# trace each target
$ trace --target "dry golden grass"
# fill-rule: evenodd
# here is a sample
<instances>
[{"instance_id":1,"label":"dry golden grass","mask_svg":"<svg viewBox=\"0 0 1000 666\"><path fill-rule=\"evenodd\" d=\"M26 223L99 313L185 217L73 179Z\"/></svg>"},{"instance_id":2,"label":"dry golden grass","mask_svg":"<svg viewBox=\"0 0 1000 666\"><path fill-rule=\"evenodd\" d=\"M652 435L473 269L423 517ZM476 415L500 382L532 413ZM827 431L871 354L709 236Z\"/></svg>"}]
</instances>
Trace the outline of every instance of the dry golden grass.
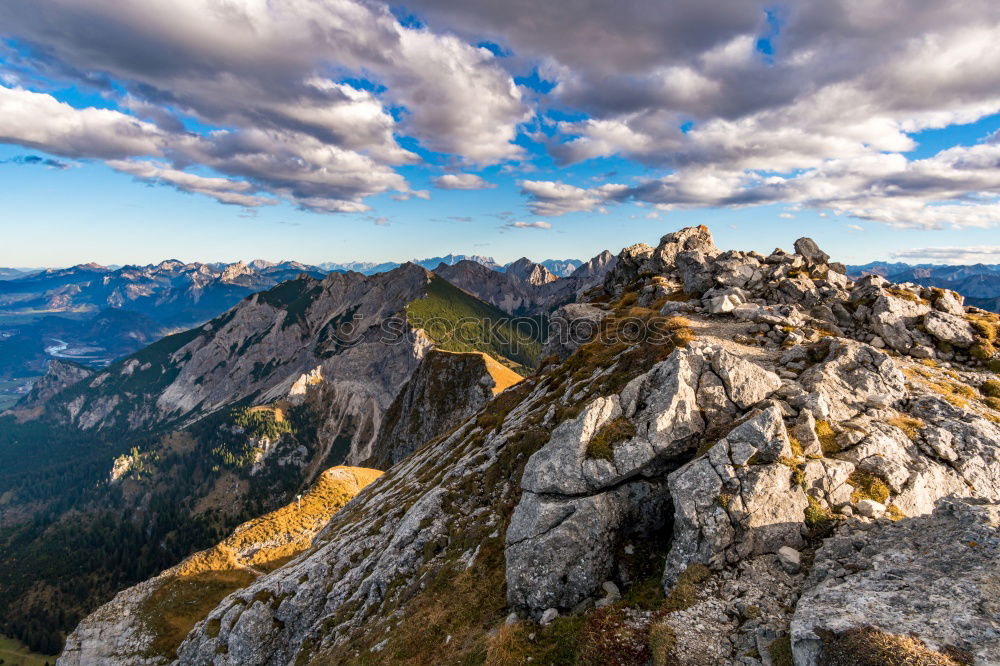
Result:
<instances>
[{"instance_id":1,"label":"dry golden grass","mask_svg":"<svg viewBox=\"0 0 1000 666\"><path fill-rule=\"evenodd\" d=\"M366 486L381 475L382 471L353 467L334 467L323 472L314 484L302 495L301 508L297 501L238 526L229 537L215 547L196 553L165 573L160 585L144 600L139 609L140 617L155 637L149 656L161 655L174 658L176 650L187 633L229 594L250 584L260 572L273 570L310 546L314 536L338 510Z\"/></svg>"},{"instance_id":2,"label":"dry golden grass","mask_svg":"<svg viewBox=\"0 0 1000 666\"><path fill-rule=\"evenodd\" d=\"M971 658L956 651L952 654L945 654L929 649L924 642L911 636L890 634L871 627L865 627L847 631L838 635L826 634L823 638L824 647L819 662L820 666L961 666L972 663Z\"/></svg>"},{"instance_id":3,"label":"dry golden grass","mask_svg":"<svg viewBox=\"0 0 1000 666\"><path fill-rule=\"evenodd\" d=\"M219 571L248 566L262 566L273 560L290 557L310 546L314 534L342 507L362 489L381 475L381 471L365 468L337 466L324 471L311 488L302 494L301 507L295 502L240 525L227 539L210 549L194 554L179 565L175 573L182 576L209 571Z\"/></svg>"},{"instance_id":4,"label":"dry golden grass","mask_svg":"<svg viewBox=\"0 0 1000 666\"><path fill-rule=\"evenodd\" d=\"M905 414L901 414L898 416L888 419L889 424L901 430L911 441L915 441L919 435L919 430L925 427L925 423L919 419L910 416Z\"/></svg>"},{"instance_id":5,"label":"dry golden grass","mask_svg":"<svg viewBox=\"0 0 1000 666\"><path fill-rule=\"evenodd\" d=\"M853 504L865 499L873 500L882 504L885 504L889 496L889 489L883 481L876 476L860 470L854 470L847 479L847 483L851 485L854 489L851 495L851 500Z\"/></svg>"},{"instance_id":6,"label":"dry golden grass","mask_svg":"<svg viewBox=\"0 0 1000 666\"><path fill-rule=\"evenodd\" d=\"M486 368L496 384L492 389L494 396L523 380L523 377L499 362L487 354L480 353L486 364Z\"/></svg>"},{"instance_id":7,"label":"dry golden grass","mask_svg":"<svg viewBox=\"0 0 1000 666\"><path fill-rule=\"evenodd\" d=\"M840 451L840 447L836 441L836 434L833 430L831 425L828 421L822 420L818 420L815 424L815 431L819 440L822 451L825 455L831 455Z\"/></svg>"}]
</instances>

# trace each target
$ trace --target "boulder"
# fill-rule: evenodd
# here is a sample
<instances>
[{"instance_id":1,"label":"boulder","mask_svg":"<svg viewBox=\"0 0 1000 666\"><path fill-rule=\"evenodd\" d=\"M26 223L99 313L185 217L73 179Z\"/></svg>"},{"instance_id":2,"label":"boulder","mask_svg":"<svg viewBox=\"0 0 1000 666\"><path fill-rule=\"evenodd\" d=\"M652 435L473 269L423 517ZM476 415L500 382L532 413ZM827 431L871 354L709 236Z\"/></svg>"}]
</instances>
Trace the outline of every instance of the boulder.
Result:
<instances>
[{"instance_id":1,"label":"boulder","mask_svg":"<svg viewBox=\"0 0 1000 666\"><path fill-rule=\"evenodd\" d=\"M955 346L966 348L972 345L977 340L971 324L961 316L935 310L928 313L924 319L924 327L926 331L937 339Z\"/></svg>"},{"instance_id":2,"label":"boulder","mask_svg":"<svg viewBox=\"0 0 1000 666\"><path fill-rule=\"evenodd\" d=\"M803 257L809 265L818 265L827 264L830 258L830 256L821 250L815 242L815 241L807 237L802 237L795 241L794 246L795 252Z\"/></svg>"},{"instance_id":3,"label":"boulder","mask_svg":"<svg viewBox=\"0 0 1000 666\"><path fill-rule=\"evenodd\" d=\"M858 649L878 650L871 641L873 627L884 644L914 647L913 638L922 642L927 651L961 650L978 664L992 664L1000 653L1000 516L1000 505L975 500L947 498L939 501L933 514L896 522L886 521L855 530L844 530L819 548L805 590L796 606L791 625L791 642L795 666L816 666L822 663L848 663L832 659ZM915 660L906 663L941 663L945 661ZM899 658L901 647L896 647L895 654Z\"/></svg>"}]
</instances>

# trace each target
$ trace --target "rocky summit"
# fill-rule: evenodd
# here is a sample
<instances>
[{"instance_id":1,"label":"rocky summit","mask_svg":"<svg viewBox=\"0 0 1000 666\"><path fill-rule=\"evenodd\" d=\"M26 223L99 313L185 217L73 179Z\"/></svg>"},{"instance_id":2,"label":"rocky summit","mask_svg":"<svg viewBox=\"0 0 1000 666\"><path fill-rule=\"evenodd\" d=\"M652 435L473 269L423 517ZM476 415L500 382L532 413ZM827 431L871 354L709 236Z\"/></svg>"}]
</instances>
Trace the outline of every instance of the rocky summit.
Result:
<instances>
[{"instance_id":1,"label":"rocky summit","mask_svg":"<svg viewBox=\"0 0 1000 666\"><path fill-rule=\"evenodd\" d=\"M285 305L276 318L285 334L255 322L276 319L258 297L212 328L212 335L173 352L186 363L155 404L161 409L194 409L221 391L239 389L276 424L290 396L335 377L346 383L382 366L380 408L363 443L352 438L349 459L385 470L339 510L311 519L298 536L270 535L271 542L300 544L260 567L247 548L235 553L231 538L193 561L223 560L249 574L188 605L182 622L154 623L136 607L172 608L162 589L182 573L185 563L126 590L85 618L69 636L61 664L559 664L805 666L908 664L1000 664L1000 364L997 315L966 305L958 293L869 275L855 280L808 237L768 254L717 249L709 230L696 226L665 235L656 247L638 244L589 265L569 301L549 302L543 356L528 372L508 346L504 364L482 349L452 349L412 304L440 291L456 271L470 281L476 268L458 263L431 275L415 266L379 276L376 287L409 313L405 354L376 366L373 354L343 366L309 356L283 363L281 391L254 391L254 374L226 385L219 359L242 368L239 354L227 355L234 325L291 359L285 348L322 339L319 298L336 299L358 278L339 276L301 286L318 294L307 307ZM508 277L538 290L560 282L527 265ZM120 381L62 368L59 377L74 386ZM61 400L57 376L43 390L76 422L87 412ZM339 387L333 395L312 392L312 400L353 401L359 393ZM507 314L523 306L497 295ZM273 426L267 435L280 444L287 434ZM264 470L278 459L263 456L253 464ZM218 376L203 389L198 375Z\"/></svg>"}]
</instances>

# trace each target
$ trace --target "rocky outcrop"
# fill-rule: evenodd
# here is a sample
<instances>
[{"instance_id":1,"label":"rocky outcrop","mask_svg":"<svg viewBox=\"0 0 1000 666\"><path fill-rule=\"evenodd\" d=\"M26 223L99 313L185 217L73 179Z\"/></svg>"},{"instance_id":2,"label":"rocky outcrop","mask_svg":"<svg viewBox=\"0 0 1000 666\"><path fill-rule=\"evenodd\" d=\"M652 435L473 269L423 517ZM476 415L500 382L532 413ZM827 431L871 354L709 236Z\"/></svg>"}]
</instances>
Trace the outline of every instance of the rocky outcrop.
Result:
<instances>
[{"instance_id":1,"label":"rocky outcrop","mask_svg":"<svg viewBox=\"0 0 1000 666\"><path fill-rule=\"evenodd\" d=\"M525 258L521 258L506 267L505 274L518 280L526 284L534 286L539 286L558 280L557 276L553 274L544 266Z\"/></svg>"},{"instance_id":2,"label":"rocky outcrop","mask_svg":"<svg viewBox=\"0 0 1000 666\"><path fill-rule=\"evenodd\" d=\"M387 411L372 450L371 466L381 469L386 469L412 453L415 448L444 433L480 410L497 393L522 379L492 359L480 353L455 353L431 349L425 356L409 380L400 391Z\"/></svg>"},{"instance_id":3,"label":"rocky outcrop","mask_svg":"<svg viewBox=\"0 0 1000 666\"><path fill-rule=\"evenodd\" d=\"M542 354L543 358L554 355L560 360L564 360L583 344L590 341L598 332L600 321L607 316L607 311L598 307L583 303L571 303L557 309L550 315L548 334Z\"/></svg>"},{"instance_id":4,"label":"rocky outcrop","mask_svg":"<svg viewBox=\"0 0 1000 666\"><path fill-rule=\"evenodd\" d=\"M548 313L558 306L577 300L579 293L598 285L617 260L608 259L609 253L605 252L582 265L568 277L558 278L541 265L522 258L507 267L506 272L499 272L472 261L461 261L453 265L440 264L434 272L474 296L492 304L509 314L517 316Z\"/></svg>"},{"instance_id":5,"label":"rocky outcrop","mask_svg":"<svg viewBox=\"0 0 1000 666\"><path fill-rule=\"evenodd\" d=\"M223 599L186 637L178 650L179 663L251 664L336 663L357 658L395 664L425 653L445 664L488 655L535 655L544 664L549 646L570 661L597 638L619 651L622 631L638 644L636 663L729 664L819 663L859 635L902 636L940 654L966 654L989 664L998 630L989 595L995 582L996 504L1000 499L1000 412L992 401L995 322L948 296L867 278L854 283L811 240L799 239L793 253L720 252L704 227L667 234L658 246L626 247L602 284L575 311L606 333L582 346L549 344L555 360L403 459L334 519L303 555ZM949 317L962 317L975 339L966 353L930 341L965 330ZM625 338L626 322L674 336Z\"/></svg>"},{"instance_id":6,"label":"rocky outcrop","mask_svg":"<svg viewBox=\"0 0 1000 666\"><path fill-rule=\"evenodd\" d=\"M796 666L813 666L824 663L846 663L832 658L852 654L878 655L879 646L868 631L892 637L881 648L899 659L909 650L920 651L917 640L942 661L916 660L907 663L995 663L1000 648L1000 504L948 498L939 500L933 513L916 519L856 525L827 540L819 549L803 595L798 601L791 624L791 644ZM943 654L962 659L945 662Z\"/></svg>"}]
</instances>

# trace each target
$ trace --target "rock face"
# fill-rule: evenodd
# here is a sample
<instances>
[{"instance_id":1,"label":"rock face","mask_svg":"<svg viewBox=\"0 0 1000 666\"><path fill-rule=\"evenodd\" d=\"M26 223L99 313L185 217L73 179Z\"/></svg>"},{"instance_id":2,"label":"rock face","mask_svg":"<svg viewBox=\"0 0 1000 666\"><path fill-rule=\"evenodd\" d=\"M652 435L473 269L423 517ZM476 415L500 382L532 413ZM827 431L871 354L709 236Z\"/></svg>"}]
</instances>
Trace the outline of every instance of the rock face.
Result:
<instances>
[{"instance_id":1,"label":"rock face","mask_svg":"<svg viewBox=\"0 0 1000 666\"><path fill-rule=\"evenodd\" d=\"M418 446L445 432L477 412L498 392L519 381L520 377L483 354L475 353L456 353L437 350L428 351L414 373L396 397L387 412L372 451L375 468L386 469L406 457Z\"/></svg>"},{"instance_id":2,"label":"rock face","mask_svg":"<svg viewBox=\"0 0 1000 666\"><path fill-rule=\"evenodd\" d=\"M406 305L423 297L433 276L424 269L409 263L390 272L368 277L355 273L333 273L320 282L305 275L267 292L253 295L237 307L197 329L169 337L59 394L50 406L50 413L81 429L148 428L182 425L242 400L264 403L286 398L299 403L311 392L322 405L322 434L345 451L337 462L361 463L372 455L372 446L386 410L434 342L407 320Z\"/></svg>"},{"instance_id":3,"label":"rock face","mask_svg":"<svg viewBox=\"0 0 1000 666\"><path fill-rule=\"evenodd\" d=\"M472 261L462 261L450 266L442 264L435 269L435 273L464 290L512 315L528 315L546 313L563 304L576 300L578 294L598 284L616 261L610 253L605 252L580 266L568 277L558 278L541 265L522 258L507 267L506 272L500 273Z\"/></svg>"},{"instance_id":4,"label":"rock face","mask_svg":"<svg viewBox=\"0 0 1000 666\"><path fill-rule=\"evenodd\" d=\"M563 312L567 327L575 316L602 324L600 339L548 346L558 360L498 395L443 435L419 444L332 521L304 554L228 596L188 633L177 652L178 663L249 664L403 662L424 650L443 664L494 655L546 664L557 647L564 659L613 664L629 635L639 664L826 664L834 651L871 635L902 636L922 650L970 657L963 663L994 664L997 647L997 506L1000 502L1000 411L992 400L997 320L933 291L867 278L854 283L811 240L799 239L795 253L719 252L705 227L667 234L656 248L640 244L624 249L599 288ZM952 316L967 322L974 340L967 353L931 342L962 328ZM404 398L421 410L432 390L431 373Z\"/></svg>"},{"instance_id":5,"label":"rock face","mask_svg":"<svg viewBox=\"0 0 1000 666\"><path fill-rule=\"evenodd\" d=\"M545 267L526 258L521 258L506 267L505 274L527 284L538 286L556 281L558 278Z\"/></svg>"},{"instance_id":6,"label":"rock face","mask_svg":"<svg viewBox=\"0 0 1000 666\"><path fill-rule=\"evenodd\" d=\"M245 586L264 573L259 568L301 552L309 546L315 536L344 505L382 473L376 470L335 466L323 472L312 487L296 502L239 526L227 539L211 549L197 553L156 577L121 592L85 619L67 638L65 647L57 663L63 666L103 666L107 664L138 664L148 666L170 663L176 655L178 628L190 629L202 616L184 614L183 606L203 607L206 601L218 601L220 588L226 593Z\"/></svg>"},{"instance_id":7,"label":"rock face","mask_svg":"<svg viewBox=\"0 0 1000 666\"><path fill-rule=\"evenodd\" d=\"M796 666L813 666L822 662L850 632L873 628L890 635L916 637L933 651L968 655L978 664L993 664L1000 652L1000 504L947 498L939 500L933 514L910 520L857 526L827 540L816 554L816 560L791 622L791 643Z\"/></svg>"},{"instance_id":8,"label":"rock face","mask_svg":"<svg viewBox=\"0 0 1000 666\"><path fill-rule=\"evenodd\" d=\"M31 390L17 405L15 409L19 412L23 411L27 412L41 407L54 396L71 387L91 377L95 372L89 368L70 362L57 359L51 359L48 364L46 374L33 385Z\"/></svg>"}]
</instances>

